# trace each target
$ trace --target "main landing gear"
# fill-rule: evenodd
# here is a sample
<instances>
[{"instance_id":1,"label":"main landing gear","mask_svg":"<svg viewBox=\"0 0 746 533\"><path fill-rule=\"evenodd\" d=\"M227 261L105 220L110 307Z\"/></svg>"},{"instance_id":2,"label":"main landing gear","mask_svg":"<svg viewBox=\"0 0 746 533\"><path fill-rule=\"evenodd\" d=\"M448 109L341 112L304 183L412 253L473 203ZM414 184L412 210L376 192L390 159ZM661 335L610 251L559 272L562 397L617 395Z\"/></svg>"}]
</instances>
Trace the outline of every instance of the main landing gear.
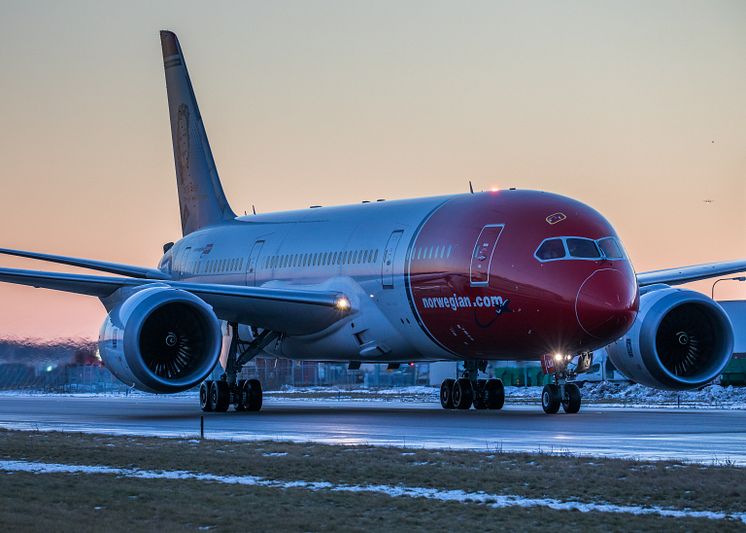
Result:
<instances>
[{"instance_id":1,"label":"main landing gear","mask_svg":"<svg viewBox=\"0 0 746 533\"><path fill-rule=\"evenodd\" d=\"M240 369L279 335L266 329L252 339L250 343L243 343L239 340L237 323L230 324L233 334L229 350L225 373L217 381L207 380L200 385L200 406L203 412L226 412L232 404L236 411L258 411L262 408L263 395L260 381L256 379L238 380L237 376Z\"/></svg>"},{"instance_id":2,"label":"main landing gear","mask_svg":"<svg viewBox=\"0 0 746 533\"><path fill-rule=\"evenodd\" d=\"M226 412L230 405L234 405L236 411L259 411L262 406L263 395L260 381L255 379L245 380L239 380L232 385L223 379L213 381L207 380L200 385L200 408L206 412Z\"/></svg>"},{"instance_id":3,"label":"main landing gear","mask_svg":"<svg viewBox=\"0 0 746 533\"><path fill-rule=\"evenodd\" d=\"M567 378L577 375L568 369L568 365L573 358L570 356L565 356L559 354L552 356L546 355L542 360L542 367L546 374L552 374L554 383L545 385L542 391L541 399L542 407L545 413L550 414L557 414L561 406L565 413L570 414L575 414L579 412L581 406L582 400L580 389L574 382L567 383Z\"/></svg>"},{"instance_id":4,"label":"main landing gear","mask_svg":"<svg viewBox=\"0 0 746 533\"><path fill-rule=\"evenodd\" d=\"M503 408L505 398L503 382L499 379L478 379L478 372L486 369L487 361L465 361L462 377L455 379L447 379L442 382L440 390L440 399L442 407L446 409L457 409L466 410L473 406L477 410L491 409L495 410Z\"/></svg>"}]
</instances>

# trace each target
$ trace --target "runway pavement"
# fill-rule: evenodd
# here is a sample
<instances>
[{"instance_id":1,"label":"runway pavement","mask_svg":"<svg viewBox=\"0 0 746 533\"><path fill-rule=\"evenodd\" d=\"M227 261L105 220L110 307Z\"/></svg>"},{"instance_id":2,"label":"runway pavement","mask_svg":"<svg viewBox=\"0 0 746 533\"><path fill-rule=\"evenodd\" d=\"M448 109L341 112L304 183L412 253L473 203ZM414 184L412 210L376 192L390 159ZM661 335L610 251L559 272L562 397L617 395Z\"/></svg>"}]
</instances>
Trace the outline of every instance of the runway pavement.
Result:
<instances>
[{"instance_id":1,"label":"runway pavement","mask_svg":"<svg viewBox=\"0 0 746 533\"><path fill-rule=\"evenodd\" d=\"M538 406L507 406L501 411L447 411L432 403L370 402L291 400L269 398L260 413L211 413L205 415L206 437L242 440L272 439L342 444L366 444L459 449L500 449L507 451L567 452L594 455L656 459L676 459L703 462L730 459L746 467L746 410L726 410L627 409L588 406L577 415L545 415ZM199 436L200 411L195 397L85 397L0 395L0 427L11 429L77 431L95 433L190 437Z\"/></svg>"}]
</instances>

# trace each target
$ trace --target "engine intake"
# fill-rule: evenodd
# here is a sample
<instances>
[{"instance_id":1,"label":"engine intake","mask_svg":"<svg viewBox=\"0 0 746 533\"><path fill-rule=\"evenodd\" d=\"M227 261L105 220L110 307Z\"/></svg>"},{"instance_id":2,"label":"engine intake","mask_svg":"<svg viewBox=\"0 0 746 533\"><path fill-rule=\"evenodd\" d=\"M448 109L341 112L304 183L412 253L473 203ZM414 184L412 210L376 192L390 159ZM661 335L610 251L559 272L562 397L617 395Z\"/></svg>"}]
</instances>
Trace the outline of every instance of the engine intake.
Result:
<instances>
[{"instance_id":1,"label":"engine intake","mask_svg":"<svg viewBox=\"0 0 746 533\"><path fill-rule=\"evenodd\" d=\"M143 391L159 393L173 393L188 389L205 380L219 359L222 337L219 322L212 309L203 301L190 293L161 285L147 287L131 295L110 312L101 329L99 340L99 350L104 363L118 379Z\"/></svg>"},{"instance_id":2,"label":"engine intake","mask_svg":"<svg viewBox=\"0 0 746 533\"><path fill-rule=\"evenodd\" d=\"M608 346L609 358L618 369L631 379L642 384L661 389L683 390L695 388L705 385L719 376L731 358L733 347L733 327L723 308L713 300L697 292L665 286L657 289L653 288L640 296L640 309L636 320L627 335Z\"/></svg>"}]
</instances>

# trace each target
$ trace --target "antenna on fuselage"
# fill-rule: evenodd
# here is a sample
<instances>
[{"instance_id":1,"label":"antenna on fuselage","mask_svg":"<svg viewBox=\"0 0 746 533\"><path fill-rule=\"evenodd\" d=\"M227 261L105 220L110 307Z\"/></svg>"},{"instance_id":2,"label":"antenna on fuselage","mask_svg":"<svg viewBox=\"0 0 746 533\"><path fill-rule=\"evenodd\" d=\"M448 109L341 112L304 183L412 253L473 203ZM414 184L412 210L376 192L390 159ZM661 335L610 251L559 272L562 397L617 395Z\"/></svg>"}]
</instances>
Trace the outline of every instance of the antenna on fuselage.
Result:
<instances>
[{"instance_id":1,"label":"antenna on fuselage","mask_svg":"<svg viewBox=\"0 0 746 533\"><path fill-rule=\"evenodd\" d=\"M252 211L254 215L258 214L256 213L256 209L254 204L252 204Z\"/></svg>"},{"instance_id":2,"label":"antenna on fuselage","mask_svg":"<svg viewBox=\"0 0 746 533\"><path fill-rule=\"evenodd\" d=\"M474 194L474 192L472 182L473 181L469 180L469 185L470 193L473 194Z\"/></svg>"}]
</instances>

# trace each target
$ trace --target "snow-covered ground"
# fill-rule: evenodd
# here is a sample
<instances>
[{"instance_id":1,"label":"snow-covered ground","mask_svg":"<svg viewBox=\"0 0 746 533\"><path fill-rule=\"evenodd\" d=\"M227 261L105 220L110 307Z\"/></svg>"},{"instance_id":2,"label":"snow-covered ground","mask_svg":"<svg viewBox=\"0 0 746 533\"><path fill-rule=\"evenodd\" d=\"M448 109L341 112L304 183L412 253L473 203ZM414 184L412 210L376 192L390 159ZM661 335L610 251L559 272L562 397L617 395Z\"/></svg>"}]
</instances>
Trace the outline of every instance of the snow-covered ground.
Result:
<instances>
[{"instance_id":1,"label":"snow-covered ground","mask_svg":"<svg viewBox=\"0 0 746 533\"><path fill-rule=\"evenodd\" d=\"M588 404L608 405L622 407L646 408L673 407L740 409L746 409L746 387L722 387L718 385L711 385L700 390L679 392L658 390L640 385L609 383L596 383L583 386L582 390L583 400ZM417 386L379 389L356 387L296 387L286 386L279 390L265 391L265 399L270 402L274 399L286 401L331 401L335 400L351 402L439 403L439 387ZM0 391L0 396L24 396L53 395L79 397L116 397L133 396L153 397L151 394L137 391L128 392L90 393L53 393L42 391L22 390L20 391ZM542 387L505 387L506 402L514 404L535 404L539 402ZM199 393L195 390L168 396L195 398Z\"/></svg>"},{"instance_id":2,"label":"snow-covered ground","mask_svg":"<svg viewBox=\"0 0 746 533\"><path fill-rule=\"evenodd\" d=\"M604 502L583 501L579 499L567 500L544 498L532 498L515 495L492 494L481 491L469 492L458 489L441 489L429 487L372 484L358 485L335 483L327 481L277 480L251 475L220 475L187 471L151 470L132 468L120 468L98 465L83 465L33 462L18 460L0 460L0 472L27 472L36 474L111 475L120 478L203 481L223 484L311 491L315 492L324 491L340 493L365 493L382 494L395 498L412 498L483 505L498 509L507 508L548 508L558 510L620 514L645 515L678 518L696 518L720 521L736 521L746 524L746 513L732 513L716 510L706 511L655 506L635 505L620 505Z\"/></svg>"}]
</instances>

